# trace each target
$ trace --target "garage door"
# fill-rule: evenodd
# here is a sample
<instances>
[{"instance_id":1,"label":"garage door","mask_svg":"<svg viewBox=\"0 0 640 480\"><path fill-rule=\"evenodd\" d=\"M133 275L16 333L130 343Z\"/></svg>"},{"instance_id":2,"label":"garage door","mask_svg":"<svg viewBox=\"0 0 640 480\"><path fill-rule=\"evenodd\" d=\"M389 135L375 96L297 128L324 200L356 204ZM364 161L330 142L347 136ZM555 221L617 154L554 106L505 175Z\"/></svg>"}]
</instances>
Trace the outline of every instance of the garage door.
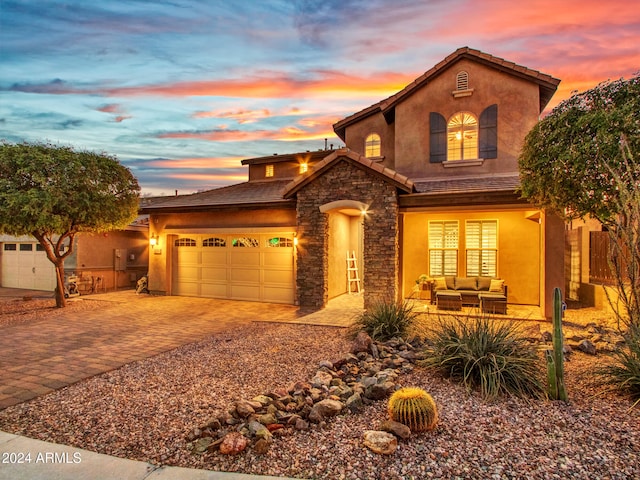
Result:
<instances>
[{"instance_id":1,"label":"garage door","mask_svg":"<svg viewBox=\"0 0 640 480\"><path fill-rule=\"evenodd\" d=\"M173 237L172 246L173 266L173 295L180 295L293 304L295 299L294 288L294 238L293 233L257 234L186 234Z\"/></svg>"},{"instance_id":2,"label":"garage door","mask_svg":"<svg viewBox=\"0 0 640 480\"><path fill-rule=\"evenodd\" d=\"M55 269L53 265L48 259L40 244L36 242L25 242L21 243L2 243L2 287L53 291L56 286L56 280Z\"/></svg>"}]
</instances>

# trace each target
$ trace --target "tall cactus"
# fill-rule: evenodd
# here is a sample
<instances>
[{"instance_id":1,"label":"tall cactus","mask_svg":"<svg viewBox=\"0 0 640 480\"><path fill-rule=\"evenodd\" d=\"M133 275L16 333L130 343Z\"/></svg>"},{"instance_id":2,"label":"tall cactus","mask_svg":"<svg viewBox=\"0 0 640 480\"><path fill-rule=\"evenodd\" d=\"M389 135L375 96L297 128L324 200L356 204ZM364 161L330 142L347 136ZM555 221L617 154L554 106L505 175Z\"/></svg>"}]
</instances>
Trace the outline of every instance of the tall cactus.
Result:
<instances>
[{"instance_id":1,"label":"tall cactus","mask_svg":"<svg viewBox=\"0 0 640 480\"><path fill-rule=\"evenodd\" d=\"M568 397L566 391L564 381L564 359L563 344L562 321L562 305L561 292L559 288L554 288L553 311L553 350L546 350L548 385L548 395L550 399L567 401Z\"/></svg>"}]
</instances>

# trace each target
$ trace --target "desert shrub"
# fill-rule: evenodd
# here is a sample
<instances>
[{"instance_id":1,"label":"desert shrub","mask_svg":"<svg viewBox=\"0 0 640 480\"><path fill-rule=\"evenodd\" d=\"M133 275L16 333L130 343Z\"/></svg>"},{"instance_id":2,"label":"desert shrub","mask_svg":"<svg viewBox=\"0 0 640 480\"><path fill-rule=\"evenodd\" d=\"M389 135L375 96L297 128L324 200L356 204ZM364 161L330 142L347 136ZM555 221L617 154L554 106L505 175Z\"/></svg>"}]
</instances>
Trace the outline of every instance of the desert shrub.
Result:
<instances>
[{"instance_id":1,"label":"desert shrub","mask_svg":"<svg viewBox=\"0 0 640 480\"><path fill-rule=\"evenodd\" d=\"M613 385L630 394L633 399L636 400L634 406L640 404L640 327L632 326L626 336L626 346L612 353L614 362L608 365L601 367L597 372L604 380L608 384Z\"/></svg>"},{"instance_id":2,"label":"desert shrub","mask_svg":"<svg viewBox=\"0 0 640 480\"><path fill-rule=\"evenodd\" d=\"M435 368L447 377L460 382L470 391L478 390L485 399L492 399L502 394L510 394L522 397L542 398L544 394L543 383L539 380L540 373L539 358L535 348L520 335L516 323L490 319L485 317L464 319L456 317L452 319L440 318L439 322L431 328L427 339L426 358L420 363L425 366Z\"/></svg>"},{"instance_id":3,"label":"desert shrub","mask_svg":"<svg viewBox=\"0 0 640 480\"><path fill-rule=\"evenodd\" d=\"M394 301L379 301L374 304L359 316L354 323L352 331L354 335L363 330L369 334L372 339L384 341L395 337L406 338L409 327L415 320L417 315L410 304L406 302Z\"/></svg>"}]
</instances>

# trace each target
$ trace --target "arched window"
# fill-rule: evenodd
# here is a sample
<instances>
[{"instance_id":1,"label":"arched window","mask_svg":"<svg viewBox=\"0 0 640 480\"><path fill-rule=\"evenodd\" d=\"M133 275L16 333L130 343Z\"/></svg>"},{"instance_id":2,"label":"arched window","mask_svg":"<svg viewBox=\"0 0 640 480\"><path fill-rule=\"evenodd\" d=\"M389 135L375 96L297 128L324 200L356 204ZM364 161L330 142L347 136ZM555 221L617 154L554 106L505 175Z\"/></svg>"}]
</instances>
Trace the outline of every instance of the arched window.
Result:
<instances>
[{"instance_id":1,"label":"arched window","mask_svg":"<svg viewBox=\"0 0 640 480\"><path fill-rule=\"evenodd\" d=\"M226 240L223 238L216 237L212 237L203 240L203 247L226 247Z\"/></svg>"},{"instance_id":2,"label":"arched window","mask_svg":"<svg viewBox=\"0 0 640 480\"><path fill-rule=\"evenodd\" d=\"M371 133L366 137L365 144L365 156L368 158L378 157L381 156L381 143L380 136L375 133Z\"/></svg>"},{"instance_id":3,"label":"arched window","mask_svg":"<svg viewBox=\"0 0 640 480\"><path fill-rule=\"evenodd\" d=\"M447 161L478 159L478 122L476 117L472 114L468 112L458 112L451 117L447 125Z\"/></svg>"},{"instance_id":4,"label":"arched window","mask_svg":"<svg viewBox=\"0 0 640 480\"><path fill-rule=\"evenodd\" d=\"M180 238L175 240L174 245L177 247L195 247L196 245L196 241L195 239L187 238Z\"/></svg>"}]
</instances>

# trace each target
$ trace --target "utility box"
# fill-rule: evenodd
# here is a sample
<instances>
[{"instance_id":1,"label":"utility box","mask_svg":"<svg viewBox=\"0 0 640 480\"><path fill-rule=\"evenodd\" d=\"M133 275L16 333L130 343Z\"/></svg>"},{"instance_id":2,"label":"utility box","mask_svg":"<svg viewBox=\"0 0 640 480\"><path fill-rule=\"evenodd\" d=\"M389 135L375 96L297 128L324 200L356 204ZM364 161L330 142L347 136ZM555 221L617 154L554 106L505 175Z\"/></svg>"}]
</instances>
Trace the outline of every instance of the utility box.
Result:
<instances>
[{"instance_id":1,"label":"utility box","mask_svg":"<svg viewBox=\"0 0 640 480\"><path fill-rule=\"evenodd\" d=\"M127 264L127 253L126 249L114 249L114 271L125 271Z\"/></svg>"}]
</instances>

